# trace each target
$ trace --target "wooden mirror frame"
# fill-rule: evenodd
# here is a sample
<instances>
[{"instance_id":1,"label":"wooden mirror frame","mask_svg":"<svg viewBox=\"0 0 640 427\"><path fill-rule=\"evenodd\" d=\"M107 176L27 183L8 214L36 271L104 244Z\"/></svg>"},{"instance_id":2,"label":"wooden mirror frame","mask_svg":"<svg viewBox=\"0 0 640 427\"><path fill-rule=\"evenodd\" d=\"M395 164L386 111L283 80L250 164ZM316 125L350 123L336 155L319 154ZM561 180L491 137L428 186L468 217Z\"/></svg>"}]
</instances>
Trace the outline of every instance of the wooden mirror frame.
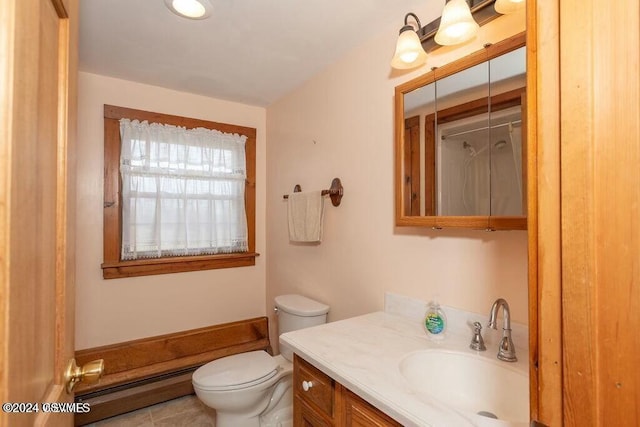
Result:
<instances>
[{"instance_id":1,"label":"wooden mirror frame","mask_svg":"<svg viewBox=\"0 0 640 427\"><path fill-rule=\"evenodd\" d=\"M527 216L410 216L405 214L405 206L410 195L405 192L404 186L403 167L406 152L405 139L404 95L412 91L471 67L490 60L526 45L526 37L524 32L501 41L444 66L433 70L395 88L395 217L397 226L431 227L435 229L446 228L458 228L496 230L525 230L527 226ZM523 153L527 152L526 147L526 90L521 97L523 128ZM526 205L522 208L526 213ZM426 157L430 156L427 149ZM485 110L487 102L483 103ZM527 170L522 170L525 176ZM525 187L522 194L526 194Z\"/></svg>"}]
</instances>

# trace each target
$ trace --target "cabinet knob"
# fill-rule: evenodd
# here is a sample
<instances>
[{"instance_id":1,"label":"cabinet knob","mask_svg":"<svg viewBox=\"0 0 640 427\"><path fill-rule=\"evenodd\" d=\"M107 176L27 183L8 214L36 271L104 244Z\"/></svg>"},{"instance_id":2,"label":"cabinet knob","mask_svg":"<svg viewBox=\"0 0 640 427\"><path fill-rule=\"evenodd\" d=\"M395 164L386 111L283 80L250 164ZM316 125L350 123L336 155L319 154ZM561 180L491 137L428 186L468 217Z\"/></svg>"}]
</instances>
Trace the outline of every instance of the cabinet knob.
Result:
<instances>
[{"instance_id":1,"label":"cabinet knob","mask_svg":"<svg viewBox=\"0 0 640 427\"><path fill-rule=\"evenodd\" d=\"M302 383L302 387L304 391L308 391L312 388L313 384L311 381L303 381Z\"/></svg>"}]
</instances>

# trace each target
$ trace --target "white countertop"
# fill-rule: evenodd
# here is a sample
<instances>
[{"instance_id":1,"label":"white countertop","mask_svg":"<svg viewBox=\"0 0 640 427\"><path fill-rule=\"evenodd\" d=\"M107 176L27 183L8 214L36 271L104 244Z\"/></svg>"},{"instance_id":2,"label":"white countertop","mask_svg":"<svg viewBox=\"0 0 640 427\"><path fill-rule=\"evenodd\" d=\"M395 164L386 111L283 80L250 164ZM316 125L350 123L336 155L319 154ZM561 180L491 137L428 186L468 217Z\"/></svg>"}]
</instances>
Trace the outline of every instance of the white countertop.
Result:
<instances>
[{"instance_id":1,"label":"white countertop","mask_svg":"<svg viewBox=\"0 0 640 427\"><path fill-rule=\"evenodd\" d=\"M444 340L435 342L428 339L419 320L390 312L377 312L280 335L280 342L291 346L298 355L379 409L406 426L457 427L491 425L513 425L509 423L486 419L486 424L482 417L469 417L433 399L419 398L400 373L399 364L405 356L415 351L435 348L463 352L495 360L500 331L482 329L488 351L478 352L468 349L472 331L466 324L472 320L480 320L486 325L482 316L445 308L449 323ZM508 365L528 374L528 353L525 345L517 340L527 340L522 335L522 327L514 327L514 335L519 361Z\"/></svg>"}]
</instances>

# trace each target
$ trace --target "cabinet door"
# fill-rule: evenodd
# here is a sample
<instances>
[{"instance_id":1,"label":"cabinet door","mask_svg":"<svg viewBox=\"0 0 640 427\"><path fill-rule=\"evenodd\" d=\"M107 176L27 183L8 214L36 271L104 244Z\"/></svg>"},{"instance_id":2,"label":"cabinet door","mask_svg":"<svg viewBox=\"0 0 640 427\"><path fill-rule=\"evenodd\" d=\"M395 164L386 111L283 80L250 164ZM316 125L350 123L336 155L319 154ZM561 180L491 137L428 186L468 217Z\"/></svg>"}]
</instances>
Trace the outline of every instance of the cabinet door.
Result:
<instances>
[{"instance_id":1,"label":"cabinet door","mask_svg":"<svg viewBox=\"0 0 640 427\"><path fill-rule=\"evenodd\" d=\"M344 389L345 421L345 426L350 427L401 427L401 424L392 419L350 391Z\"/></svg>"},{"instance_id":2,"label":"cabinet door","mask_svg":"<svg viewBox=\"0 0 640 427\"><path fill-rule=\"evenodd\" d=\"M294 426L299 427L330 427L332 424L321 415L306 404L300 396L296 395L294 399Z\"/></svg>"}]
</instances>

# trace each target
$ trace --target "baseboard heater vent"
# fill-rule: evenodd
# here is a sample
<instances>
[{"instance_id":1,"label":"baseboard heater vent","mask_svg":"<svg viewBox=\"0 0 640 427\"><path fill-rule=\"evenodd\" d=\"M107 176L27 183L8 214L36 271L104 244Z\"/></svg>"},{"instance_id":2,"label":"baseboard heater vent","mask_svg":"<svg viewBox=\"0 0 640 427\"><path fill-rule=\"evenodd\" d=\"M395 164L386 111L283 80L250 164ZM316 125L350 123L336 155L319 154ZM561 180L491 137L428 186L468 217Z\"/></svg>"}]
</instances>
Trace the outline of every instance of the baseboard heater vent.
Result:
<instances>
[{"instance_id":1,"label":"baseboard heater vent","mask_svg":"<svg viewBox=\"0 0 640 427\"><path fill-rule=\"evenodd\" d=\"M74 420L75 426L81 426L114 416L194 393L191 381L192 373L200 366L213 360L230 355L256 350L271 351L268 335L268 319L262 317L122 343L96 348L77 351L76 358L79 366L89 361L102 358L105 362L105 374L99 383L95 385L78 384L75 401L90 403L91 411L85 414L76 414Z\"/></svg>"}]
</instances>

